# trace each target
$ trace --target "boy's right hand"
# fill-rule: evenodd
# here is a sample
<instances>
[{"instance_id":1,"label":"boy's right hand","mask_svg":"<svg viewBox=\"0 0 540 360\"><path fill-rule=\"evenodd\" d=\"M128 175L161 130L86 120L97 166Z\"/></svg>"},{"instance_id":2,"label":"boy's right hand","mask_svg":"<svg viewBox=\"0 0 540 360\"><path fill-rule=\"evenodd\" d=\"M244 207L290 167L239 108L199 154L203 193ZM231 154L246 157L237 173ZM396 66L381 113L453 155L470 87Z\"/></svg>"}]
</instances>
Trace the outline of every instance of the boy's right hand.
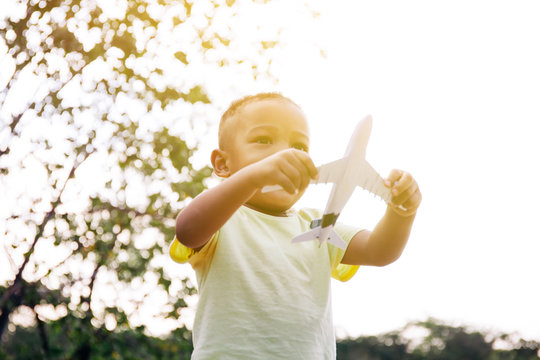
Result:
<instances>
[{"instance_id":1,"label":"boy's right hand","mask_svg":"<svg viewBox=\"0 0 540 360\"><path fill-rule=\"evenodd\" d=\"M182 244L193 249L197 249L205 245L233 214L238 208L249 200L266 185L278 185L293 195L306 189L311 179L317 177L318 171L307 153L296 149L287 149L273 154L260 160L247 164L237 171L235 176L230 177L216 186L200 194L183 209L177 217L176 228L176 236Z\"/></svg>"},{"instance_id":2,"label":"boy's right hand","mask_svg":"<svg viewBox=\"0 0 540 360\"><path fill-rule=\"evenodd\" d=\"M241 170L247 172L251 182L256 188L261 189L265 186L272 185L279 185L286 191L292 194L302 191L309 185L311 179L317 179L318 171L310 157L306 152L295 149L285 149L247 166Z\"/></svg>"}]
</instances>

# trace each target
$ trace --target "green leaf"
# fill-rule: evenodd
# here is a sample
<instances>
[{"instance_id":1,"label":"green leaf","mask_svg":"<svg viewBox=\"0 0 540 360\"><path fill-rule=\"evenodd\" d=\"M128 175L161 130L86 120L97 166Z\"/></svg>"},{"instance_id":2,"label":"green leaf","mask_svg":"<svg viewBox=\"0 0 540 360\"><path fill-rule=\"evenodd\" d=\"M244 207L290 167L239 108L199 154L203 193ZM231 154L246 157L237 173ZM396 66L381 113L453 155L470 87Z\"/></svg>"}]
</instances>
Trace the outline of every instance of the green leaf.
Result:
<instances>
[{"instance_id":1,"label":"green leaf","mask_svg":"<svg viewBox=\"0 0 540 360\"><path fill-rule=\"evenodd\" d=\"M188 63L187 58L187 56L184 52L180 51L179 51L174 54L174 55L176 58L182 62L187 65Z\"/></svg>"}]
</instances>

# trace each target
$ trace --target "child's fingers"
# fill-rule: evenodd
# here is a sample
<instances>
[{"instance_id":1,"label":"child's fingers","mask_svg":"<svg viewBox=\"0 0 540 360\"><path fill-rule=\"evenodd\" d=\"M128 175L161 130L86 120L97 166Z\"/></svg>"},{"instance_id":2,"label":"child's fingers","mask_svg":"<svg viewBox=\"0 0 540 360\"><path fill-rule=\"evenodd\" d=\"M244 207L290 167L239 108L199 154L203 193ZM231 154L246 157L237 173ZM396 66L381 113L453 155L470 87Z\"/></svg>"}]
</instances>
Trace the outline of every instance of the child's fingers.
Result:
<instances>
[{"instance_id":1,"label":"child's fingers","mask_svg":"<svg viewBox=\"0 0 540 360\"><path fill-rule=\"evenodd\" d=\"M314 164L310 156L305 152L298 150L293 150L293 152L297 159L301 162L302 166L306 169L309 176L309 177L314 179L316 178L318 174L318 170L316 166Z\"/></svg>"},{"instance_id":2,"label":"child's fingers","mask_svg":"<svg viewBox=\"0 0 540 360\"><path fill-rule=\"evenodd\" d=\"M268 173L265 182L271 182L279 184L289 193L295 193L304 189L307 187L311 179L316 176L318 171L308 154L302 151L294 149L288 149L275 154L271 159L272 166L275 170L270 173Z\"/></svg>"},{"instance_id":3,"label":"child's fingers","mask_svg":"<svg viewBox=\"0 0 540 360\"><path fill-rule=\"evenodd\" d=\"M403 191L397 195L392 197L392 204L397 205L401 205L405 206L406 204L413 196L418 190L418 188L414 182L413 184Z\"/></svg>"},{"instance_id":4,"label":"child's fingers","mask_svg":"<svg viewBox=\"0 0 540 360\"><path fill-rule=\"evenodd\" d=\"M396 213L402 216L410 216L415 214L420 204L422 197L418 187L415 192L402 204L394 204L393 201L390 205Z\"/></svg>"},{"instance_id":5,"label":"child's fingers","mask_svg":"<svg viewBox=\"0 0 540 360\"><path fill-rule=\"evenodd\" d=\"M394 197L398 196L407 190L414 182L413 177L408 173L404 171L393 169L385 181L385 185L391 189L392 196Z\"/></svg>"},{"instance_id":6,"label":"child's fingers","mask_svg":"<svg viewBox=\"0 0 540 360\"><path fill-rule=\"evenodd\" d=\"M407 191L413 184L414 180L410 174L406 172L402 172L401 176L400 177L397 181L392 188L392 194L395 196L403 193Z\"/></svg>"},{"instance_id":7,"label":"child's fingers","mask_svg":"<svg viewBox=\"0 0 540 360\"><path fill-rule=\"evenodd\" d=\"M297 190L297 186L292 179L295 178L287 174L280 168L275 174L272 174L275 178L273 182L278 185L280 185L283 189L289 193L294 194Z\"/></svg>"},{"instance_id":8,"label":"child's fingers","mask_svg":"<svg viewBox=\"0 0 540 360\"><path fill-rule=\"evenodd\" d=\"M422 198L418 185L412 176L407 172L400 170L393 170L385 181L385 185L391 189L392 199L390 204L395 212L403 216L409 216L414 214L419 206Z\"/></svg>"},{"instance_id":9,"label":"child's fingers","mask_svg":"<svg viewBox=\"0 0 540 360\"><path fill-rule=\"evenodd\" d=\"M297 189L301 187L302 183L302 177L301 172L298 167L293 164L289 162L282 162L277 165L279 170L288 180L288 182L292 183L293 187L292 192L294 193Z\"/></svg>"},{"instance_id":10,"label":"child's fingers","mask_svg":"<svg viewBox=\"0 0 540 360\"><path fill-rule=\"evenodd\" d=\"M312 161L310 157L305 152L297 150L291 149L288 153L288 160L298 171L298 176L300 183L297 187L301 190L305 189L309 184L310 180L317 175L317 170Z\"/></svg>"},{"instance_id":11,"label":"child's fingers","mask_svg":"<svg viewBox=\"0 0 540 360\"><path fill-rule=\"evenodd\" d=\"M416 190L412 196L406 201L403 204L404 207L408 209L412 209L416 210L419 206L421 202L422 198L421 192L420 192L418 188L416 188Z\"/></svg>"},{"instance_id":12,"label":"child's fingers","mask_svg":"<svg viewBox=\"0 0 540 360\"><path fill-rule=\"evenodd\" d=\"M384 182L387 187L392 188L393 185L398 181L402 174L402 171L395 169L393 169L385 180Z\"/></svg>"}]
</instances>

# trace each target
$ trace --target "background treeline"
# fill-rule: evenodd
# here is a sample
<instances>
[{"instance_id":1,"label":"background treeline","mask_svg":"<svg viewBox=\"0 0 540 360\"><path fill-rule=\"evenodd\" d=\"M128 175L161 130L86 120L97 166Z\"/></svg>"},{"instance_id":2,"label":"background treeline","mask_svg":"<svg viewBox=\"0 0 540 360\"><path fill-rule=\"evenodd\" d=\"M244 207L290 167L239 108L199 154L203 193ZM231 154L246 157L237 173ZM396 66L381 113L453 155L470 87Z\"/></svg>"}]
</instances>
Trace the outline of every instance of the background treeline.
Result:
<instances>
[{"instance_id":1,"label":"background treeline","mask_svg":"<svg viewBox=\"0 0 540 360\"><path fill-rule=\"evenodd\" d=\"M489 334L459 326L451 326L433 319L427 321L412 323L401 329L376 336L364 336L353 339L341 339L337 345L338 360L532 360L539 359L540 341L528 341L511 334ZM0 359L67 359L71 358L112 359L189 359L192 349L190 338L190 332L185 329L177 329L165 337L159 338L146 335L141 327L122 331L111 331L95 328L92 334L83 334L77 329L69 328L67 319L58 321L31 327L19 327L14 331L7 334L0 351ZM82 335L93 339L83 348L79 347ZM49 335L47 344L42 343L41 331L47 331Z\"/></svg>"},{"instance_id":2,"label":"background treeline","mask_svg":"<svg viewBox=\"0 0 540 360\"><path fill-rule=\"evenodd\" d=\"M519 360L530 360L540 358L540 342L536 341L525 340L514 334L494 333L485 332L462 326L452 326L435 319L430 319L409 324L401 329L376 336L364 336L353 339L341 339L337 345L337 358L341 360L351 360L355 359L368 360Z\"/></svg>"}]
</instances>

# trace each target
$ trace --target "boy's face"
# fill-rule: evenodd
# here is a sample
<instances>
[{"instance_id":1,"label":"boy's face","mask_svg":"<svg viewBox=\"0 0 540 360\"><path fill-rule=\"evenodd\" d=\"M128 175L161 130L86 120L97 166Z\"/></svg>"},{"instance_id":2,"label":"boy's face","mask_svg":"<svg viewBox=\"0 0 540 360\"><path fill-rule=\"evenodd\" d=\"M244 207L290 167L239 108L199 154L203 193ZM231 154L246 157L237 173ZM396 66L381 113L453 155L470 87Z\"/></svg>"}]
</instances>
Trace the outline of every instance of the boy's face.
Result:
<instances>
[{"instance_id":1,"label":"boy's face","mask_svg":"<svg viewBox=\"0 0 540 360\"><path fill-rule=\"evenodd\" d=\"M223 150L228 154L228 166L232 174L246 166L256 162L282 150L293 148L308 152L309 148L309 131L307 121L298 107L284 100L276 99L267 99L247 104L241 108L239 112L228 120L224 134L227 138ZM292 206L304 193L291 194L283 190L266 193L257 192L246 204L260 211L272 214L282 214Z\"/></svg>"}]
</instances>

